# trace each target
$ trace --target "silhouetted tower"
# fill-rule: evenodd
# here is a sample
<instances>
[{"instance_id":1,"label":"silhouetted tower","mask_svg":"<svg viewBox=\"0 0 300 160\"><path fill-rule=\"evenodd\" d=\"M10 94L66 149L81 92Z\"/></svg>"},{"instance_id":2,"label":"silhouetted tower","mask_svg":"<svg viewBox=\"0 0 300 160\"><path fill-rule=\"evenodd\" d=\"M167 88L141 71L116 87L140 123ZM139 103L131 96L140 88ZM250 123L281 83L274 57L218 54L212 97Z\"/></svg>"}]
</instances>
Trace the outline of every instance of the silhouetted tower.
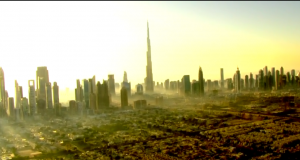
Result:
<instances>
[{"instance_id":1,"label":"silhouetted tower","mask_svg":"<svg viewBox=\"0 0 300 160\"><path fill-rule=\"evenodd\" d=\"M85 109L89 108L89 92L90 94L89 87L89 81L87 79L83 79L82 81L83 85L83 91L84 103Z\"/></svg>"},{"instance_id":2,"label":"silhouetted tower","mask_svg":"<svg viewBox=\"0 0 300 160\"><path fill-rule=\"evenodd\" d=\"M53 103L55 111L55 115L58 116L59 114L59 85L58 87L57 82L54 82L53 85Z\"/></svg>"},{"instance_id":3,"label":"silhouetted tower","mask_svg":"<svg viewBox=\"0 0 300 160\"><path fill-rule=\"evenodd\" d=\"M224 72L222 67L220 70L221 86L221 89L225 88L224 87Z\"/></svg>"},{"instance_id":4,"label":"silhouetted tower","mask_svg":"<svg viewBox=\"0 0 300 160\"><path fill-rule=\"evenodd\" d=\"M128 83L127 73L125 71L123 78L123 80L126 80L121 83L121 88L124 87L126 88L128 93L127 92L127 96L130 96L131 94L131 83Z\"/></svg>"},{"instance_id":5,"label":"silhouetted tower","mask_svg":"<svg viewBox=\"0 0 300 160\"><path fill-rule=\"evenodd\" d=\"M7 116L8 114L9 118L14 120L15 118L15 113L14 98L13 97L9 97L8 100L8 107L9 107L7 111L8 111Z\"/></svg>"},{"instance_id":6,"label":"silhouetted tower","mask_svg":"<svg viewBox=\"0 0 300 160\"><path fill-rule=\"evenodd\" d=\"M51 109L53 109L52 96L52 90L51 83L50 82L46 84L46 108Z\"/></svg>"},{"instance_id":7,"label":"silhouetted tower","mask_svg":"<svg viewBox=\"0 0 300 160\"><path fill-rule=\"evenodd\" d=\"M249 88L249 79L248 75L245 75L245 89L248 90Z\"/></svg>"},{"instance_id":8,"label":"silhouetted tower","mask_svg":"<svg viewBox=\"0 0 300 160\"><path fill-rule=\"evenodd\" d=\"M275 85L274 83L275 87L275 90L278 90L280 87L280 81L279 83L280 79L280 74L279 70L276 70L275 75Z\"/></svg>"},{"instance_id":9,"label":"silhouetted tower","mask_svg":"<svg viewBox=\"0 0 300 160\"><path fill-rule=\"evenodd\" d=\"M103 100L102 99L103 95L103 91L102 86L100 82L101 81L98 81L96 87L97 87L97 91L96 100L97 108L100 109L103 107Z\"/></svg>"},{"instance_id":10,"label":"silhouetted tower","mask_svg":"<svg viewBox=\"0 0 300 160\"><path fill-rule=\"evenodd\" d=\"M263 70L259 70L259 89L262 90L264 89L264 79Z\"/></svg>"},{"instance_id":11,"label":"silhouetted tower","mask_svg":"<svg viewBox=\"0 0 300 160\"><path fill-rule=\"evenodd\" d=\"M275 71L275 67L272 67L271 71L272 79L272 87L275 87L275 76L276 72Z\"/></svg>"},{"instance_id":12,"label":"silhouetted tower","mask_svg":"<svg viewBox=\"0 0 300 160\"><path fill-rule=\"evenodd\" d=\"M254 74L250 73L249 86L250 89L254 88L254 80L253 75Z\"/></svg>"},{"instance_id":13,"label":"silhouetted tower","mask_svg":"<svg viewBox=\"0 0 300 160\"><path fill-rule=\"evenodd\" d=\"M191 87L190 76L188 75L184 75L182 79L183 94L186 96L190 94L191 92Z\"/></svg>"},{"instance_id":14,"label":"silhouetted tower","mask_svg":"<svg viewBox=\"0 0 300 160\"><path fill-rule=\"evenodd\" d=\"M296 78L295 75L295 70L293 68L291 71L291 84L294 85L295 83Z\"/></svg>"},{"instance_id":15,"label":"silhouetted tower","mask_svg":"<svg viewBox=\"0 0 300 160\"><path fill-rule=\"evenodd\" d=\"M291 83L291 77L290 72L287 72L286 75L286 81L289 86Z\"/></svg>"},{"instance_id":16,"label":"silhouetted tower","mask_svg":"<svg viewBox=\"0 0 300 160\"><path fill-rule=\"evenodd\" d=\"M169 90L169 79L168 79L166 81L165 79L164 87L165 85L165 90Z\"/></svg>"},{"instance_id":17,"label":"silhouetted tower","mask_svg":"<svg viewBox=\"0 0 300 160\"><path fill-rule=\"evenodd\" d=\"M20 115L21 101L21 97L18 82L17 84L17 80L15 80L15 106L16 120L19 120L20 119Z\"/></svg>"},{"instance_id":18,"label":"silhouetted tower","mask_svg":"<svg viewBox=\"0 0 300 160\"><path fill-rule=\"evenodd\" d=\"M127 76L127 72L125 71L124 70L123 82L128 82Z\"/></svg>"},{"instance_id":19,"label":"silhouetted tower","mask_svg":"<svg viewBox=\"0 0 300 160\"><path fill-rule=\"evenodd\" d=\"M109 93L113 95L115 94L115 84L114 75L112 74L110 75L108 75L108 85Z\"/></svg>"},{"instance_id":20,"label":"silhouetted tower","mask_svg":"<svg viewBox=\"0 0 300 160\"><path fill-rule=\"evenodd\" d=\"M146 92L152 92L154 91L153 82L152 64L151 57L151 48L149 34L149 26L147 21L147 50L148 48L147 53L147 62L146 71L145 86L146 86L145 89Z\"/></svg>"},{"instance_id":21,"label":"silhouetted tower","mask_svg":"<svg viewBox=\"0 0 300 160\"><path fill-rule=\"evenodd\" d=\"M35 88L35 85L34 80L29 80L28 83L28 88L29 86L28 91L29 105L29 109L30 115L32 115L36 114L37 110L36 103Z\"/></svg>"},{"instance_id":22,"label":"silhouetted tower","mask_svg":"<svg viewBox=\"0 0 300 160\"><path fill-rule=\"evenodd\" d=\"M76 101L80 101L81 102L82 101L81 94L82 96L81 90L82 92L81 87L80 81L78 78L76 81L75 98Z\"/></svg>"},{"instance_id":23,"label":"silhouetted tower","mask_svg":"<svg viewBox=\"0 0 300 160\"><path fill-rule=\"evenodd\" d=\"M273 83L272 85L272 83L273 79L271 71L269 71L268 74L268 90L272 90Z\"/></svg>"},{"instance_id":24,"label":"silhouetted tower","mask_svg":"<svg viewBox=\"0 0 300 160\"><path fill-rule=\"evenodd\" d=\"M203 96L204 94L204 83L203 72L201 67L199 67L198 79L199 85L199 92L200 96Z\"/></svg>"},{"instance_id":25,"label":"silhouetted tower","mask_svg":"<svg viewBox=\"0 0 300 160\"><path fill-rule=\"evenodd\" d=\"M2 67L0 67L0 117L2 117L6 115L6 110L7 106L6 101L7 103L7 99L5 91L5 87L4 72Z\"/></svg>"},{"instance_id":26,"label":"silhouetted tower","mask_svg":"<svg viewBox=\"0 0 300 160\"><path fill-rule=\"evenodd\" d=\"M109 94L107 82L103 80L103 85L102 83L103 89L103 103L104 107L108 108L110 104L108 103L110 102L109 99Z\"/></svg>"},{"instance_id":27,"label":"silhouetted tower","mask_svg":"<svg viewBox=\"0 0 300 160\"><path fill-rule=\"evenodd\" d=\"M124 87L123 86L120 92L121 94L121 107L125 107L128 106L128 102L127 89Z\"/></svg>"},{"instance_id":28,"label":"silhouetted tower","mask_svg":"<svg viewBox=\"0 0 300 160\"><path fill-rule=\"evenodd\" d=\"M45 90L46 83L49 83L49 74L47 69L48 68L44 66L42 67L37 67L36 76L36 84L37 82L36 86L37 94L38 99L44 99L45 101L46 97L46 88Z\"/></svg>"},{"instance_id":29,"label":"silhouetted tower","mask_svg":"<svg viewBox=\"0 0 300 160\"><path fill-rule=\"evenodd\" d=\"M235 81L235 85L236 83L235 88L236 92L240 92L241 88L241 83L240 85L241 81L241 80L239 68L238 67L235 75L236 80Z\"/></svg>"}]
</instances>

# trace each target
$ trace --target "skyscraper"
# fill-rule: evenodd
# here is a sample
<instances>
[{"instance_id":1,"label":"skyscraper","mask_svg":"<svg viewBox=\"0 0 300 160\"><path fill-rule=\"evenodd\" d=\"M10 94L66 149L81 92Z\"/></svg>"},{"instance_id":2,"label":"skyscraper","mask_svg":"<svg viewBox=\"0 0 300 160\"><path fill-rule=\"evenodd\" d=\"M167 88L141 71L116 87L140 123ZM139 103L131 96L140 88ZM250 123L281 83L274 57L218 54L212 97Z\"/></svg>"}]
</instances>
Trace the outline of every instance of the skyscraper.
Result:
<instances>
[{"instance_id":1,"label":"skyscraper","mask_svg":"<svg viewBox=\"0 0 300 160\"><path fill-rule=\"evenodd\" d=\"M152 92L154 91L153 82L152 64L151 57L151 48L149 34L149 26L147 21L147 50L148 48L147 53L147 63L146 70L145 87L145 91L148 92Z\"/></svg>"},{"instance_id":2,"label":"skyscraper","mask_svg":"<svg viewBox=\"0 0 300 160\"><path fill-rule=\"evenodd\" d=\"M125 73L124 71L123 82L121 82L121 90L123 86L124 87L127 89L127 96L130 96L131 94L131 83L128 83L128 79L126 71Z\"/></svg>"},{"instance_id":3,"label":"skyscraper","mask_svg":"<svg viewBox=\"0 0 300 160\"><path fill-rule=\"evenodd\" d=\"M128 102L127 89L124 87L123 86L120 92L121 94L121 107L125 107L128 106Z\"/></svg>"},{"instance_id":4,"label":"skyscraper","mask_svg":"<svg viewBox=\"0 0 300 160\"><path fill-rule=\"evenodd\" d=\"M123 82L128 82L127 75L126 71L124 71Z\"/></svg>"},{"instance_id":5,"label":"skyscraper","mask_svg":"<svg viewBox=\"0 0 300 160\"><path fill-rule=\"evenodd\" d=\"M114 75L112 74L110 75L108 75L108 86L109 92L110 94L115 95L115 84Z\"/></svg>"},{"instance_id":6,"label":"skyscraper","mask_svg":"<svg viewBox=\"0 0 300 160\"><path fill-rule=\"evenodd\" d=\"M34 80L29 80L28 83L28 88L29 86L28 90L29 106L29 111L30 115L32 115L36 114L36 104L35 91L35 87Z\"/></svg>"},{"instance_id":7,"label":"skyscraper","mask_svg":"<svg viewBox=\"0 0 300 160\"><path fill-rule=\"evenodd\" d=\"M49 76L48 71L46 66L41 66L43 67L37 67L36 76L36 87L38 99L44 99L45 101L46 97L46 88L45 90L46 83L49 83Z\"/></svg>"},{"instance_id":8,"label":"skyscraper","mask_svg":"<svg viewBox=\"0 0 300 160\"><path fill-rule=\"evenodd\" d=\"M4 117L2 116L6 115L6 105L7 107L6 103L7 99L5 89L4 73L3 69L4 68L0 67L0 117Z\"/></svg>"},{"instance_id":9,"label":"skyscraper","mask_svg":"<svg viewBox=\"0 0 300 160\"><path fill-rule=\"evenodd\" d=\"M296 78L295 75L295 70L293 68L291 71L291 84L294 85L295 83Z\"/></svg>"},{"instance_id":10,"label":"skyscraper","mask_svg":"<svg viewBox=\"0 0 300 160\"><path fill-rule=\"evenodd\" d=\"M12 119L15 119L15 111L14 102L14 98L13 97L9 97L8 100L8 102L9 106L8 104L9 107L7 111L8 111L7 115Z\"/></svg>"},{"instance_id":11,"label":"skyscraper","mask_svg":"<svg viewBox=\"0 0 300 160\"><path fill-rule=\"evenodd\" d=\"M57 114L58 116L59 110L59 85L58 87L57 82L54 82L53 85L53 102L56 116Z\"/></svg>"},{"instance_id":12,"label":"skyscraper","mask_svg":"<svg viewBox=\"0 0 300 160\"><path fill-rule=\"evenodd\" d=\"M186 95L184 96L190 95L191 91L191 87L190 76L188 75L184 75L182 79L183 94Z\"/></svg>"},{"instance_id":13,"label":"skyscraper","mask_svg":"<svg viewBox=\"0 0 300 160\"><path fill-rule=\"evenodd\" d=\"M236 92L240 92L241 88L241 83L240 85L241 81L241 78L239 69L238 67L235 75L235 80L236 78L235 83L235 90Z\"/></svg>"},{"instance_id":14,"label":"skyscraper","mask_svg":"<svg viewBox=\"0 0 300 160\"><path fill-rule=\"evenodd\" d=\"M254 80L253 75L254 74L250 73L249 85L250 89L254 88Z\"/></svg>"},{"instance_id":15,"label":"skyscraper","mask_svg":"<svg viewBox=\"0 0 300 160\"><path fill-rule=\"evenodd\" d=\"M46 84L46 108L51 109L53 109L52 96L52 90L51 83L50 82Z\"/></svg>"},{"instance_id":16,"label":"skyscraper","mask_svg":"<svg viewBox=\"0 0 300 160\"><path fill-rule=\"evenodd\" d=\"M201 67L199 67L198 78L199 86L198 84L199 88L199 92L200 96L203 96L204 94L204 85L203 72Z\"/></svg>"},{"instance_id":17,"label":"skyscraper","mask_svg":"<svg viewBox=\"0 0 300 160\"><path fill-rule=\"evenodd\" d=\"M78 78L76 82L75 96L75 100L77 101L81 101L81 96L80 98L81 94L81 88L80 81Z\"/></svg>"},{"instance_id":18,"label":"skyscraper","mask_svg":"<svg viewBox=\"0 0 300 160\"><path fill-rule=\"evenodd\" d=\"M90 94L89 87L89 81L87 79L83 79L85 80L82 80L83 86L83 91L84 95L83 93L84 101L85 103L84 104L85 108L89 108L89 92Z\"/></svg>"},{"instance_id":19,"label":"skyscraper","mask_svg":"<svg viewBox=\"0 0 300 160\"><path fill-rule=\"evenodd\" d=\"M278 70L276 70L275 75L275 90L278 90L280 87L280 71Z\"/></svg>"},{"instance_id":20,"label":"skyscraper","mask_svg":"<svg viewBox=\"0 0 300 160\"><path fill-rule=\"evenodd\" d=\"M249 88L249 79L248 75L245 75L245 89L248 90Z\"/></svg>"},{"instance_id":21,"label":"skyscraper","mask_svg":"<svg viewBox=\"0 0 300 160\"><path fill-rule=\"evenodd\" d=\"M16 120L19 120L20 119L20 115L21 101L21 97L19 89L19 86L16 79L15 82L15 104L16 116Z\"/></svg>"},{"instance_id":22,"label":"skyscraper","mask_svg":"<svg viewBox=\"0 0 300 160\"><path fill-rule=\"evenodd\" d=\"M169 90L169 83L170 85L169 80L168 78L167 81L166 79L164 83L165 89L165 90Z\"/></svg>"},{"instance_id":23,"label":"skyscraper","mask_svg":"<svg viewBox=\"0 0 300 160\"><path fill-rule=\"evenodd\" d=\"M221 86L221 89L225 88L224 87L224 75L223 71L224 73L223 68L221 68L220 71L221 83L220 82Z\"/></svg>"},{"instance_id":24,"label":"skyscraper","mask_svg":"<svg viewBox=\"0 0 300 160\"><path fill-rule=\"evenodd\" d=\"M275 73L276 75L275 71L275 67L272 67L271 73L272 77L272 87L275 87Z\"/></svg>"}]
</instances>

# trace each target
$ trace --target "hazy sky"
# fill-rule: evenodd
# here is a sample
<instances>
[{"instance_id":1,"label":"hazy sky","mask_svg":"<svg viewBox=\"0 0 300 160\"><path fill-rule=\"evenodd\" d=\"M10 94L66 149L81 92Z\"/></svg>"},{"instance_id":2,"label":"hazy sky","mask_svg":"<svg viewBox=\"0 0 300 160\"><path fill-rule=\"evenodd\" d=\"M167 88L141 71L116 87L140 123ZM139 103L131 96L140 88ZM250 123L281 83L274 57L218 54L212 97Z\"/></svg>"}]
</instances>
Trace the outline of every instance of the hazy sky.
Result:
<instances>
[{"instance_id":1,"label":"hazy sky","mask_svg":"<svg viewBox=\"0 0 300 160\"><path fill-rule=\"evenodd\" d=\"M116 83L122 81L124 70L128 75L128 80L134 84L143 83L146 73L147 29L147 19L149 23L152 54L153 74L154 81L162 82L166 79L175 80L180 80L183 75L190 75L191 80L196 79L200 65L203 70L205 79L220 80L220 68L224 68L225 78L232 78L237 66L240 68L242 77L249 73L258 74L258 70L267 65L269 69L284 66L285 72L295 69L298 73L300 56L299 48L300 44L300 2L194 2L97 2L93 1L85 2L81 1L65 2L52 1L36 2L32 1L22 2L14 2L0 2L0 66L4 68L6 88L9 92L9 96L14 96L14 80L18 81L19 85L23 87L24 96L28 96L28 79L35 79L36 70L38 66L47 66L49 71L49 78L51 82L57 81L60 88L68 87L72 89L76 86L76 79L92 78L96 74L96 81L106 79L108 74L114 74Z\"/></svg>"}]
</instances>

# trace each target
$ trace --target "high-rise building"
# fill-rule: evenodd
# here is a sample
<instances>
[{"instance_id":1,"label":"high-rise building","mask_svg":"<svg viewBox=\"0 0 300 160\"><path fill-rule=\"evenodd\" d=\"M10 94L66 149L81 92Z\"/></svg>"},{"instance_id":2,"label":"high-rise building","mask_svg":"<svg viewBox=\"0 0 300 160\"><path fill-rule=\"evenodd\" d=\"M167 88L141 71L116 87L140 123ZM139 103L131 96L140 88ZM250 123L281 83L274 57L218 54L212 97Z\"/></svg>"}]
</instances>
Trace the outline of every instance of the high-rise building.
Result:
<instances>
[{"instance_id":1,"label":"high-rise building","mask_svg":"<svg viewBox=\"0 0 300 160\"><path fill-rule=\"evenodd\" d=\"M88 107L94 111L96 111L98 107L96 105L96 94L94 93L90 93L89 97L90 99L89 98L89 103L90 107Z\"/></svg>"},{"instance_id":2,"label":"high-rise building","mask_svg":"<svg viewBox=\"0 0 300 160\"><path fill-rule=\"evenodd\" d=\"M284 74L284 68L282 66L280 69L280 75L283 76Z\"/></svg>"},{"instance_id":3,"label":"high-rise building","mask_svg":"<svg viewBox=\"0 0 300 160\"><path fill-rule=\"evenodd\" d=\"M108 108L110 105L110 99L109 94L107 81L103 81L103 85L102 83L103 89L103 101L104 107Z\"/></svg>"},{"instance_id":4,"label":"high-rise building","mask_svg":"<svg viewBox=\"0 0 300 160\"><path fill-rule=\"evenodd\" d=\"M77 109L76 102L75 100L70 100L69 103L69 110L71 114L77 114L78 113Z\"/></svg>"},{"instance_id":5,"label":"high-rise building","mask_svg":"<svg viewBox=\"0 0 300 160\"><path fill-rule=\"evenodd\" d=\"M259 89L262 90L264 89L264 79L263 70L260 70L259 73Z\"/></svg>"},{"instance_id":6,"label":"high-rise building","mask_svg":"<svg viewBox=\"0 0 300 160\"><path fill-rule=\"evenodd\" d=\"M165 90L169 90L169 79L168 79L167 80L166 79L164 83L165 89Z\"/></svg>"},{"instance_id":7,"label":"high-rise building","mask_svg":"<svg viewBox=\"0 0 300 160\"><path fill-rule=\"evenodd\" d=\"M254 88L254 80L253 75L254 74L250 73L249 86L250 89Z\"/></svg>"},{"instance_id":8,"label":"high-rise building","mask_svg":"<svg viewBox=\"0 0 300 160\"><path fill-rule=\"evenodd\" d=\"M76 102L77 101L81 101L81 94L82 96L81 92L81 88L80 81L78 78L76 81L75 97Z\"/></svg>"},{"instance_id":9,"label":"high-rise building","mask_svg":"<svg viewBox=\"0 0 300 160\"><path fill-rule=\"evenodd\" d=\"M256 75L255 78L255 88L259 88L259 75Z\"/></svg>"},{"instance_id":10,"label":"high-rise building","mask_svg":"<svg viewBox=\"0 0 300 160\"><path fill-rule=\"evenodd\" d=\"M190 94L191 92L191 87L190 76L188 75L184 75L182 79L182 84L183 94L186 96Z\"/></svg>"},{"instance_id":11,"label":"high-rise building","mask_svg":"<svg viewBox=\"0 0 300 160\"><path fill-rule=\"evenodd\" d=\"M94 94L97 94L96 85L96 81L95 74L92 78L92 89ZM114 84L113 83L113 85L114 85Z\"/></svg>"},{"instance_id":12,"label":"high-rise building","mask_svg":"<svg viewBox=\"0 0 300 160\"><path fill-rule=\"evenodd\" d=\"M214 80L213 83L213 89L218 89L219 87L218 80Z\"/></svg>"},{"instance_id":13,"label":"high-rise building","mask_svg":"<svg viewBox=\"0 0 300 160\"><path fill-rule=\"evenodd\" d=\"M224 72L222 67L220 70L221 81L220 82L221 89L225 88L224 87Z\"/></svg>"},{"instance_id":14,"label":"high-rise building","mask_svg":"<svg viewBox=\"0 0 300 160\"><path fill-rule=\"evenodd\" d=\"M59 105L59 85L58 87L57 82L54 82L53 85L53 102L54 106Z\"/></svg>"},{"instance_id":15,"label":"high-rise building","mask_svg":"<svg viewBox=\"0 0 300 160\"><path fill-rule=\"evenodd\" d=\"M127 76L127 72L125 71L124 70L123 82L128 82Z\"/></svg>"},{"instance_id":16,"label":"high-rise building","mask_svg":"<svg viewBox=\"0 0 300 160\"><path fill-rule=\"evenodd\" d=\"M200 86L199 88L199 82L195 80L194 79L191 85L191 91L192 95L199 95L199 90Z\"/></svg>"},{"instance_id":17,"label":"high-rise building","mask_svg":"<svg viewBox=\"0 0 300 160\"><path fill-rule=\"evenodd\" d=\"M143 86L141 84L137 84L136 87L136 94L142 95L143 93Z\"/></svg>"},{"instance_id":18,"label":"high-rise building","mask_svg":"<svg viewBox=\"0 0 300 160\"><path fill-rule=\"evenodd\" d=\"M85 108L89 108L89 92L90 94L89 85L89 81L87 79L83 79L82 81L83 85L83 90L84 104Z\"/></svg>"},{"instance_id":19,"label":"high-rise building","mask_svg":"<svg viewBox=\"0 0 300 160\"><path fill-rule=\"evenodd\" d=\"M125 71L123 77L123 82L121 84L121 90L123 86L124 87L127 89L127 96L130 96L131 94L131 83L128 83L127 73Z\"/></svg>"},{"instance_id":20,"label":"high-rise building","mask_svg":"<svg viewBox=\"0 0 300 160\"><path fill-rule=\"evenodd\" d=\"M37 90L37 97L38 101L40 99L46 100L46 82L44 78L45 77L38 77L38 82L39 86Z\"/></svg>"},{"instance_id":21,"label":"high-rise building","mask_svg":"<svg viewBox=\"0 0 300 160\"><path fill-rule=\"evenodd\" d=\"M290 72L287 72L286 75L286 80L287 84L291 84L291 77Z\"/></svg>"},{"instance_id":22,"label":"high-rise building","mask_svg":"<svg viewBox=\"0 0 300 160\"><path fill-rule=\"evenodd\" d=\"M267 78L268 82L268 88L266 89L271 90L272 90L273 83L272 85L272 83L273 79L271 71L269 71L268 74L268 80Z\"/></svg>"},{"instance_id":23,"label":"high-rise building","mask_svg":"<svg viewBox=\"0 0 300 160\"><path fill-rule=\"evenodd\" d=\"M241 88L241 77L239 68L238 67L235 75L235 80L236 78L235 83L235 90L236 92L240 92Z\"/></svg>"},{"instance_id":24,"label":"high-rise building","mask_svg":"<svg viewBox=\"0 0 300 160\"><path fill-rule=\"evenodd\" d=\"M121 107L125 107L128 106L128 102L127 89L124 87L123 86L120 92L121 94Z\"/></svg>"},{"instance_id":25,"label":"high-rise building","mask_svg":"<svg viewBox=\"0 0 300 160\"><path fill-rule=\"evenodd\" d=\"M278 70L276 70L275 75L275 90L277 90L281 87L279 86L280 84L280 71Z\"/></svg>"},{"instance_id":26,"label":"high-rise building","mask_svg":"<svg viewBox=\"0 0 300 160\"><path fill-rule=\"evenodd\" d=\"M245 88L247 91L250 87L248 86L250 86L249 82L249 78L248 75L245 75Z\"/></svg>"},{"instance_id":27,"label":"high-rise building","mask_svg":"<svg viewBox=\"0 0 300 160\"><path fill-rule=\"evenodd\" d=\"M51 83L50 82L46 84L46 108L49 109L53 109L52 96L52 90Z\"/></svg>"},{"instance_id":28,"label":"high-rise building","mask_svg":"<svg viewBox=\"0 0 300 160\"><path fill-rule=\"evenodd\" d=\"M208 79L207 82L207 91L212 91L213 89L212 88L212 84L210 79Z\"/></svg>"},{"instance_id":29,"label":"high-rise building","mask_svg":"<svg viewBox=\"0 0 300 160\"><path fill-rule=\"evenodd\" d=\"M152 64L151 57L151 49L149 33L149 26L147 21L147 50L148 48L147 53L147 63L146 70L145 87L145 91L148 92L152 92L154 91L153 82Z\"/></svg>"},{"instance_id":30,"label":"high-rise building","mask_svg":"<svg viewBox=\"0 0 300 160\"><path fill-rule=\"evenodd\" d=\"M28 83L28 88L29 86L28 90L29 106L29 111L30 115L32 115L36 114L37 109L36 104L35 89L35 85L34 80L29 80Z\"/></svg>"},{"instance_id":31,"label":"high-rise building","mask_svg":"<svg viewBox=\"0 0 300 160\"><path fill-rule=\"evenodd\" d=\"M0 117L2 117L6 115L6 109L7 107L6 103L7 99L6 95L4 76L4 72L2 67L0 67Z\"/></svg>"},{"instance_id":32,"label":"high-rise building","mask_svg":"<svg viewBox=\"0 0 300 160\"><path fill-rule=\"evenodd\" d=\"M108 83L109 93L113 95L115 95L115 84L114 75L112 74L110 75L108 75Z\"/></svg>"},{"instance_id":33,"label":"high-rise building","mask_svg":"<svg viewBox=\"0 0 300 160\"><path fill-rule=\"evenodd\" d=\"M8 111L7 114L11 119L15 119L15 113L14 98L13 97L9 97L8 100L8 105L9 107L7 111Z\"/></svg>"},{"instance_id":34,"label":"high-rise building","mask_svg":"<svg viewBox=\"0 0 300 160\"><path fill-rule=\"evenodd\" d=\"M21 101L21 97L18 82L17 84L17 80L15 80L15 102L16 116L16 120L19 120L20 119L20 115Z\"/></svg>"},{"instance_id":35,"label":"high-rise building","mask_svg":"<svg viewBox=\"0 0 300 160\"><path fill-rule=\"evenodd\" d=\"M42 67L38 67L36 73L36 84L37 82L36 86L37 94L38 99L44 99L45 101L46 97L46 91L45 89L46 83L49 83L49 74L47 69L48 68L44 66Z\"/></svg>"},{"instance_id":36,"label":"high-rise building","mask_svg":"<svg viewBox=\"0 0 300 160\"><path fill-rule=\"evenodd\" d=\"M22 86L19 86L20 97L23 98L23 91Z\"/></svg>"},{"instance_id":37,"label":"high-rise building","mask_svg":"<svg viewBox=\"0 0 300 160\"><path fill-rule=\"evenodd\" d=\"M200 96L203 96L204 94L204 83L203 72L201 67L199 67L198 77L199 87L199 92Z\"/></svg>"},{"instance_id":38,"label":"high-rise building","mask_svg":"<svg viewBox=\"0 0 300 160\"><path fill-rule=\"evenodd\" d=\"M102 85L98 80L97 84L97 88L96 103L97 108L101 110L102 109L108 108L109 106L109 101L110 103L109 98L110 98L109 95L107 82L103 80L103 81Z\"/></svg>"},{"instance_id":39,"label":"high-rise building","mask_svg":"<svg viewBox=\"0 0 300 160\"><path fill-rule=\"evenodd\" d=\"M23 119L26 119L29 115L30 114L29 109L28 99L26 97L22 97L24 98L21 98L21 106L22 110L21 108L23 115Z\"/></svg>"},{"instance_id":40,"label":"high-rise building","mask_svg":"<svg viewBox=\"0 0 300 160\"><path fill-rule=\"evenodd\" d=\"M293 68L291 71L291 84L294 85L295 83L296 78L295 71Z\"/></svg>"},{"instance_id":41,"label":"high-rise building","mask_svg":"<svg viewBox=\"0 0 300 160\"><path fill-rule=\"evenodd\" d=\"M267 76L268 74L268 69L266 65L263 70L264 76Z\"/></svg>"},{"instance_id":42,"label":"high-rise building","mask_svg":"<svg viewBox=\"0 0 300 160\"><path fill-rule=\"evenodd\" d=\"M275 67L272 67L271 71L272 79L272 87L275 87L275 76L276 72L275 71Z\"/></svg>"}]
</instances>

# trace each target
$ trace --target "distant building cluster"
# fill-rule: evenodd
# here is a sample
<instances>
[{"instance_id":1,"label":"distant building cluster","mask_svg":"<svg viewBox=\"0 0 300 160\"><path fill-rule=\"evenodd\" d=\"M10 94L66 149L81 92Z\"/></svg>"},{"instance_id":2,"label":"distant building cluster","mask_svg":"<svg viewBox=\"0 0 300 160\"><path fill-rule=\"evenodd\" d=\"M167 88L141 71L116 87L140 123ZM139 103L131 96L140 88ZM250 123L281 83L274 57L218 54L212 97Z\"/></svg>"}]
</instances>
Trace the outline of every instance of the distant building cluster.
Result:
<instances>
[{"instance_id":1,"label":"distant building cluster","mask_svg":"<svg viewBox=\"0 0 300 160\"><path fill-rule=\"evenodd\" d=\"M190 75L183 75L181 80L173 80L167 79L163 82L157 82L153 81L151 54L151 48L149 34L149 26L147 21L147 50L146 55L147 59L146 76L143 83L136 85L134 95L143 95L144 93L153 93L155 88L177 93L184 96L197 96L202 97L206 95L216 95L220 91L227 89L237 93L251 91L266 91L277 90L299 86L300 82L300 75L297 76L294 69L285 73L283 67L277 70L273 67L269 71L267 66L259 70L257 74L241 75L238 67L232 78L224 79L224 69L220 68L220 80L204 79L204 72L200 66L198 73L198 79L191 80ZM23 87L19 85L15 80L15 96L11 97L5 89L4 72L0 67L0 117L9 116L11 119L20 120L37 114L42 115L60 115L62 107L59 98L59 87L57 82L49 83L49 73L47 67L38 67L36 73L36 80L28 80L28 97L23 97ZM96 80L95 76L88 79L77 79L75 91L75 99L69 101L69 110L73 113L83 114L97 112L102 109L106 109L111 106L112 96L116 95L115 89L120 90L121 101L121 107L125 107L129 106L128 99L131 95L131 84L128 80L127 73L125 70L123 80L120 84L115 82L113 73L108 75L108 79L101 82ZM136 101L133 105L139 107L147 104L143 101ZM162 97L156 100L156 104L162 104Z\"/></svg>"}]
</instances>

